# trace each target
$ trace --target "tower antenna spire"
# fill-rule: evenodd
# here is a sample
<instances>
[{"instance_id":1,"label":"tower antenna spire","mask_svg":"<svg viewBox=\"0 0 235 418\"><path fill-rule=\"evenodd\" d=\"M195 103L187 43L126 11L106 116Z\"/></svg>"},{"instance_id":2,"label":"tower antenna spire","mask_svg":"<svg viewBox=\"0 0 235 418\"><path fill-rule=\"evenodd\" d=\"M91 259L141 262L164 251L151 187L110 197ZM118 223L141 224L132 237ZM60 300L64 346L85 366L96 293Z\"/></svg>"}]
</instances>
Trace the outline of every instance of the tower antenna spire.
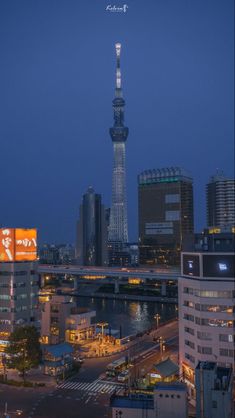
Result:
<instances>
[{"instance_id":1,"label":"tower antenna spire","mask_svg":"<svg viewBox=\"0 0 235 418\"><path fill-rule=\"evenodd\" d=\"M117 43L115 44L116 54L116 89L119 90L121 89L121 76L120 61L121 47L121 43Z\"/></svg>"}]
</instances>

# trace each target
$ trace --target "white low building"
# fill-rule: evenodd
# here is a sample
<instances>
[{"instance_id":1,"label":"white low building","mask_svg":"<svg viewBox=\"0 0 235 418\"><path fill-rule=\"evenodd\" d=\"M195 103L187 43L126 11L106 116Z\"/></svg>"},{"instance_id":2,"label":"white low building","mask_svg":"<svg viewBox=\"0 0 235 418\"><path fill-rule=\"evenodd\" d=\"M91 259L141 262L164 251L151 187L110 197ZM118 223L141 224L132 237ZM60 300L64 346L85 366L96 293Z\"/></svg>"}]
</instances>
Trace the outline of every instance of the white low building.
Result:
<instances>
[{"instance_id":1,"label":"white low building","mask_svg":"<svg viewBox=\"0 0 235 418\"><path fill-rule=\"evenodd\" d=\"M155 386L153 393L132 393L127 396L119 396L113 395L110 400L110 405L112 412L112 418L122 417L123 418L141 418L145 417L152 418L188 418L187 399L187 388L185 384L178 382L170 383L165 383L161 382Z\"/></svg>"},{"instance_id":2,"label":"white low building","mask_svg":"<svg viewBox=\"0 0 235 418\"><path fill-rule=\"evenodd\" d=\"M75 308L77 309L72 309L71 313L66 320L66 328L65 337L67 342L75 344L81 342L79 341L84 340L95 337L96 324L92 323L92 319L96 317L96 311L91 311L87 309L83 308Z\"/></svg>"}]
</instances>

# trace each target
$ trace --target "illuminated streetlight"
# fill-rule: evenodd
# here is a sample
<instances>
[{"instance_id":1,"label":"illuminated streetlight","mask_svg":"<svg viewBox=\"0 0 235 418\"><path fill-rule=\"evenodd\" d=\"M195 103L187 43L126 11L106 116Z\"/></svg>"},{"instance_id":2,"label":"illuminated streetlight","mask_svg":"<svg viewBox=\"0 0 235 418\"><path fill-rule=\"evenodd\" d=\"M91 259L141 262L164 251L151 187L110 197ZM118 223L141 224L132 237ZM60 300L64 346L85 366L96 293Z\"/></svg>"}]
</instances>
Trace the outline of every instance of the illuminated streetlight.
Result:
<instances>
[{"instance_id":1,"label":"illuminated streetlight","mask_svg":"<svg viewBox=\"0 0 235 418\"><path fill-rule=\"evenodd\" d=\"M104 327L107 327L108 326L108 322L99 322L101 323L97 323L97 326L101 327L102 339L103 340L104 331Z\"/></svg>"},{"instance_id":2,"label":"illuminated streetlight","mask_svg":"<svg viewBox=\"0 0 235 418\"><path fill-rule=\"evenodd\" d=\"M158 313L154 316L154 320L155 318L157 322L157 328L158 330L159 323L159 319L160 321L161 317Z\"/></svg>"},{"instance_id":3,"label":"illuminated streetlight","mask_svg":"<svg viewBox=\"0 0 235 418\"><path fill-rule=\"evenodd\" d=\"M5 408L4 415L2 415L6 418L10 418L11 415L15 415L19 416L23 414L23 411L18 409L14 411L10 411L9 413L8 408L7 402L5 402Z\"/></svg>"}]
</instances>

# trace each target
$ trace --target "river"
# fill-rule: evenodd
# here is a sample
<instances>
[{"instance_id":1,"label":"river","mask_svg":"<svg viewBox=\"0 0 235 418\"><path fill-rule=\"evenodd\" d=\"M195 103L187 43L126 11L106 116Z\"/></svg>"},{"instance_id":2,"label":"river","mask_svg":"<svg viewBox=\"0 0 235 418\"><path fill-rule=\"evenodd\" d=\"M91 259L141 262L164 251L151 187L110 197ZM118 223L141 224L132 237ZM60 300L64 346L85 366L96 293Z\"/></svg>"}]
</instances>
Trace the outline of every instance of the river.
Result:
<instances>
[{"instance_id":1,"label":"river","mask_svg":"<svg viewBox=\"0 0 235 418\"><path fill-rule=\"evenodd\" d=\"M160 315L159 323L164 322L177 316L177 306L173 304L164 304L153 302L127 301L81 297L80 296L75 298L79 307L86 307L96 311L96 317L95 321L99 322L103 321L108 322L111 328L119 331L121 326L122 337L142 332L156 324L156 319L153 318L156 314Z\"/></svg>"}]
</instances>

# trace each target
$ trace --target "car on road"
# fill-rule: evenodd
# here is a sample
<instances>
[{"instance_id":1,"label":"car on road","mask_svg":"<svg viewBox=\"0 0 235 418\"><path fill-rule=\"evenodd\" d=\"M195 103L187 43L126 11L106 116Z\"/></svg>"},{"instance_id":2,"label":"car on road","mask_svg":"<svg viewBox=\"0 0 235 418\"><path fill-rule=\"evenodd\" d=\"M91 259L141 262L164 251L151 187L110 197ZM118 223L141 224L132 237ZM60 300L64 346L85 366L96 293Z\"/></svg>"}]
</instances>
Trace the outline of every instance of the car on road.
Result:
<instances>
[{"instance_id":1,"label":"car on road","mask_svg":"<svg viewBox=\"0 0 235 418\"><path fill-rule=\"evenodd\" d=\"M128 380L129 376L129 372L130 371L126 370L124 371L118 375L117 381L118 380L120 382L124 382Z\"/></svg>"}]
</instances>

